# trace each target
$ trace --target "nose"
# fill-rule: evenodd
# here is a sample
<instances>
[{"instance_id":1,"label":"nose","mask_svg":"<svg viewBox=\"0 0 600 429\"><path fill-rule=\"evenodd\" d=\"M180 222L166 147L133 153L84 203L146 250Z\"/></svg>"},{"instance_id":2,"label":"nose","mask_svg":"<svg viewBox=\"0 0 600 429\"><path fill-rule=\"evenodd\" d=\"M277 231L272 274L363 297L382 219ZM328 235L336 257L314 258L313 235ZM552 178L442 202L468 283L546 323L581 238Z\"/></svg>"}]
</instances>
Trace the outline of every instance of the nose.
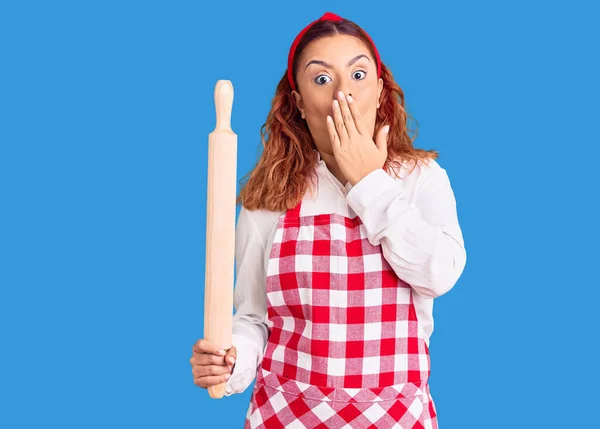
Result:
<instances>
[{"instance_id":1,"label":"nose","mask_svg":"<svg viewBox=\"0 0 600 429\"><path fill-rule=\"evenodd\" d=\"M347 96L353 97L352 93L346 90L342 89L338 89L334 94L334 96L333 98L337 100L338 98L339 100L339 90L340 92L341 90L345 97L349 97Z\"/></svg>"},{"instance_id":2,"label":"nose","mask_svg":"<svg viewBox=\"0 0 600 429\"><path fill-rule=\"evenodd\" d=\"M337 98L338 91L342 91L345 96L349 96L348 95L352 96L352 91L350 85L350 81L347 79L342 79L340 83L336 89L335 97Z\"/></svg>"}]
</instances>

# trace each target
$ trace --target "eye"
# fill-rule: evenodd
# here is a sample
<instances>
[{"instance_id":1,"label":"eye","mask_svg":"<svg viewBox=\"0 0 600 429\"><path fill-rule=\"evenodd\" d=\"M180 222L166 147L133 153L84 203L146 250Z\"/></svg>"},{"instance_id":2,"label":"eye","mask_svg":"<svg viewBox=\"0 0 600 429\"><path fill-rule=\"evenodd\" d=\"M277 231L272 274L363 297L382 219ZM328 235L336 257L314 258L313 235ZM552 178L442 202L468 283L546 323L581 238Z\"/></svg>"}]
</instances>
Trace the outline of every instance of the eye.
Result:
<instances>
[{"instance_id":1,"label":"eye","mask_svg":"<svg viewBox=\"0 0 600 429\"><path fill-rule=\"evenodd\" d=\"M323 74L316 77L318 78L315 79L315 83L319 84L317 85L322 85L328 82L327 81L326 79L332 79L328 76Z\"/></svg>"},{"instance_id":2,"label":"eye","mask_svg":"<svg viewBox=\"0 0 600 429\"><path fill-rule=\"evenodd\" d=\"M352 75L356 77L358 75L362 74L362 78L360 77L357 78L357 80L361 80L365 78L366 76L366 72L361 70L357 71Z\"/></svg>"}]
</instances>

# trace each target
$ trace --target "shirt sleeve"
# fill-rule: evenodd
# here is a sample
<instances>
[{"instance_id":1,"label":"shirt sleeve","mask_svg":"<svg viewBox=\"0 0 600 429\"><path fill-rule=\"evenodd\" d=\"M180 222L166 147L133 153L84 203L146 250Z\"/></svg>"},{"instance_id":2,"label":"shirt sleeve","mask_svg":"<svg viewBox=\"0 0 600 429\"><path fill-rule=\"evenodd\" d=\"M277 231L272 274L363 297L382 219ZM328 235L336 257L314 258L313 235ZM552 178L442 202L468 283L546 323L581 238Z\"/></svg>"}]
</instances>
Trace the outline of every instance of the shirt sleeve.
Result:
<instances>
[{"instance_id":1,"label":"shirt sleeve","mask_svg":"<svg viewBox=\"0 0 600 429\"><path fill-rule=\"evenodd\" d=\"M265 250L264 241L252 219L249 211L242 207L239 215L236 230L235 256L236 264L236 284L234 292L234 302L233 331L232 342L237 351L237 359L232 375L226 384L226 395L243 392L255 379L257 369L262 360L264 351L268 337L268 328L266 324L266 316L267 308L265 282L266 278L264 263Z\"/></svg>"},{"instance_id":2,"label":"shirt sleeve","mask_svg":"<svg viewBox=\"0 0 600 429\"><path fill-rule=\"evenodd\" d=\"M347 195L347 202L360 218L366 230L369 241L374 245L381 245L384 256L399 277L410 285L419 294L427 298L435 298L448 292L455 284L463 272L466 262L466 253L461 229L458 221L455 197L446 171L433 160L431 165L421 166L425 175L423 185L413 204L407 200L401 180L393 178L382 169L372 172L355 185Z\"/></svg>"}]
</instances>

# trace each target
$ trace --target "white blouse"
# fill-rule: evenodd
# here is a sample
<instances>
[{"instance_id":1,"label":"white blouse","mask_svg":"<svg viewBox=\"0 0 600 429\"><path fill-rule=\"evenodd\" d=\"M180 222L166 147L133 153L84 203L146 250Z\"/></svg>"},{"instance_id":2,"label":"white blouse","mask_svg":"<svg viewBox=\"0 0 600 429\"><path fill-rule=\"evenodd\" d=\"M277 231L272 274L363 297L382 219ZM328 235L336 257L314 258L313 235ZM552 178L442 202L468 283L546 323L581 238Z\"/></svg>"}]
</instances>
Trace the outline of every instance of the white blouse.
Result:
<instances>
[{"instance_id":1,"label":"white blouse","mask_svg":"<svg viewBox=\"0 0 600 429\"><path fill-rule=\"evenodd\" d=\"M461 276L466 263L466 253L461 229L459 225L455 199L447 173L436 161L422 162L410 173L413 164L403 166L399 171L400 178L390 176L382 169L374 171L355 185L342 185L328 169L317 151L318 163L316 169L318 180L318 191L315 195L307 194L302 203L301 216L340 212L339 207L347 206L352 216L360 217L372 245L381 245L383 254L399 278L410 284L414 291L414 302L422 329L421 333L428 345L433 329L433 299L449 291ZM242 207L236 225L236 282L234 296L233 344L237 350L236 365L226 387L226 395L243 392L254 380L268 341L266 288L266 275L270 251L278 219L285 212L272 212L264 210L250 211Z\"/></svg>"}]
</instances>

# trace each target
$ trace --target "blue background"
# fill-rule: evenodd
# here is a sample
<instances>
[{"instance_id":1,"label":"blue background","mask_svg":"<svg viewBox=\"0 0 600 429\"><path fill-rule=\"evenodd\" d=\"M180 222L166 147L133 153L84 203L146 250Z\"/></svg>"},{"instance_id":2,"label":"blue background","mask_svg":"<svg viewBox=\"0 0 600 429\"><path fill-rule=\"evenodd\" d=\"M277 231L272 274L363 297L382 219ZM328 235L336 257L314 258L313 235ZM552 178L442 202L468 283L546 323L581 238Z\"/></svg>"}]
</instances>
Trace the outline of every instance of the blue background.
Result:
<instances>
[{"instance_id":1,"label":"blue background","mask_svg":"<svg viewBox=\"0 0 600 429\"><path fill-rule=\"evenodd\" d=\"M307 23L330 11L355 21L371 35L406 96L408 112L420 123L416 147L437 149L453 184L468 254L466 270L452 292L436 300L431 385L442 429L600 427L594 410L598 397L598 228L596 163L600 141L598 130L598 8L582 2L405 2L225 2L159 1L17 2L0 5L0 136L1 244L0 277L1 380L0 426L4 428L58 427L63 428L242 428L251 391L218 401L193 384L189 360L193 343L203 335L203 318L207 159L207 137L215 125L213 93L217 79L230 79L236 87L232 125L239 138L239 178L253 167L260 149L260 126L264 123L277 83L285 71L288 49L294 37Z\"/></svg>"}]
</instances>

